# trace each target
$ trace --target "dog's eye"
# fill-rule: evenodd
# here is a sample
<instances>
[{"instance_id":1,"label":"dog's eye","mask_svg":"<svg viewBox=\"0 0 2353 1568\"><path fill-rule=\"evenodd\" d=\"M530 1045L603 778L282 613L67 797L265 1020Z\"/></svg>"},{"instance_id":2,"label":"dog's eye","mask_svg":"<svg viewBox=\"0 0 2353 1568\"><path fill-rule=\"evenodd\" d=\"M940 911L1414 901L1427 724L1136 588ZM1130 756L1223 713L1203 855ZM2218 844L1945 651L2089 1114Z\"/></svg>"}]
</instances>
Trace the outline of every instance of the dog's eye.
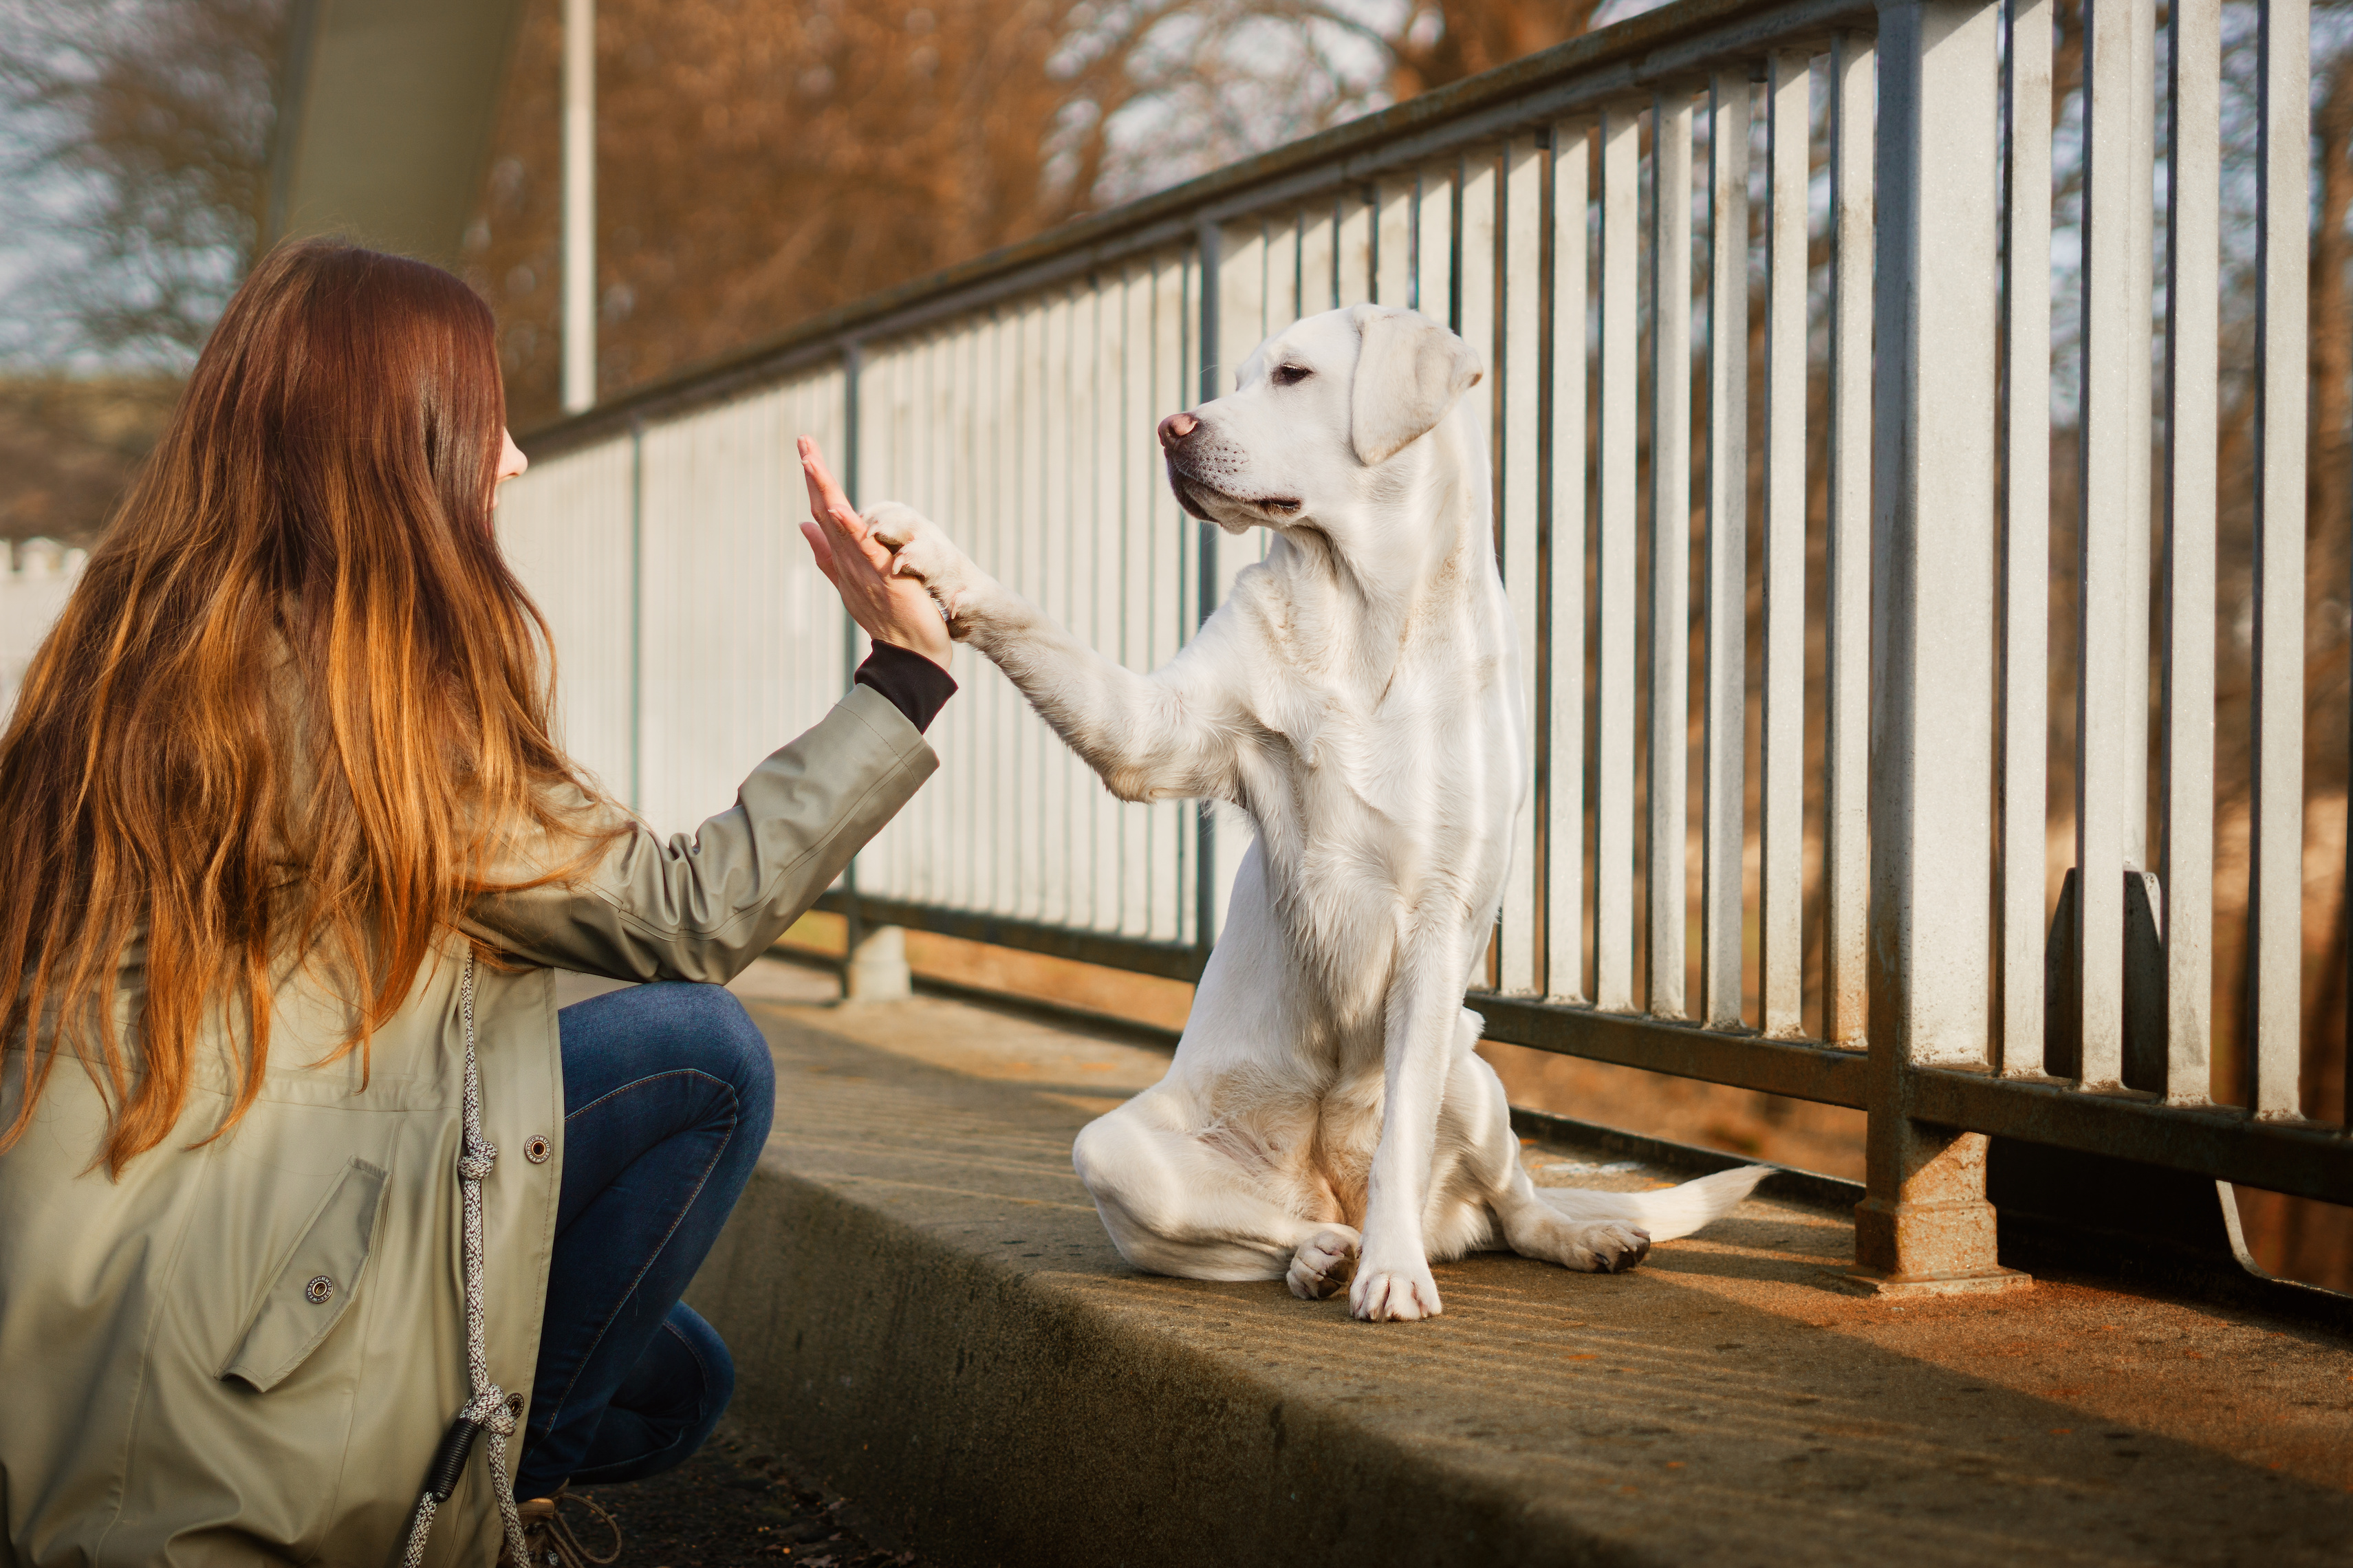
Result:
<instances>
[{"instance_id":1,"label":"dog's eye","mask_svg":"<svg viewBox=\"0 0 2353 1568\"><path fill-rule=\"evenodd\" d=\"M1287 386L1296 384L1309 378L1313 373L1306 367L1295 364L1286 364L1277 367L1271 378L1275 384Z\"/></svg>"}]
</instances>

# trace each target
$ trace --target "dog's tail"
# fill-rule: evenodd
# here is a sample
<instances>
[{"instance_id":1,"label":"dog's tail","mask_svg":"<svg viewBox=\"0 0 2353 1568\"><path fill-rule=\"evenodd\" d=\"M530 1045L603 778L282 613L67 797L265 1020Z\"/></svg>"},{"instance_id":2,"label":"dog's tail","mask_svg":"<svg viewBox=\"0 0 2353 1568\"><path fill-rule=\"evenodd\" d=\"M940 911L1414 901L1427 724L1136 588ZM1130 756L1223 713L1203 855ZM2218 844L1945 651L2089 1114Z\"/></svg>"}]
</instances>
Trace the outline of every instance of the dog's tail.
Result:
<instances>
[{"instance_id":1,"label":"dog's tail","mask_svg":"<svg viewBox=\"0 0 2353 1568\"><path fill-rule=\"evenodd\" d=\"M1620 1193L1581 1188L1537 1187L1535 1191L1553 1210L1574 1221L1628 1221L1647 1230L1654 1243L1687 1236L1725 1215L1744 1200L1773 1167L1752 1165L1721 1172L1666 1189L1634 1193Z\"/></svg>"}]
</instances>

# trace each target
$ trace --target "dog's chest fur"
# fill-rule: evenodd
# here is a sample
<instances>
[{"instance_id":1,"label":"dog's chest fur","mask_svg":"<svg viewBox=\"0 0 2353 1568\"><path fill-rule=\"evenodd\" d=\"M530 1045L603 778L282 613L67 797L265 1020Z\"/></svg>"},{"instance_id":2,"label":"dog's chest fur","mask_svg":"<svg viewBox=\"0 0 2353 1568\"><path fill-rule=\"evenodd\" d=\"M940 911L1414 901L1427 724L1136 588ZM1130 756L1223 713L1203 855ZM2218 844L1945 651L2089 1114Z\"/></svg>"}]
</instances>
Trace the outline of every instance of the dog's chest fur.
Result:
<instances>
[{"instance_id":1,"label":"dog's chest fur","mask_svg":"<svg viewBox=\"0 0 2353 1568\"><path fill-rule=\"evenodd\" d=\"M1526 741L1510 612L1491 564L1473 560L1472 572L1396 616L1366 617L1328 584L1276 561L1239 581L1230 610L1249 616L1261 661L1249 688L1256 744L1241 748L1240 802L1257 823L1273 911L1339 1034L1377 1034L1397 942L1416 924L1463 929L1493 916L1509 862L1511 824L1525 788Z\"/></svg>"}]
</instances>

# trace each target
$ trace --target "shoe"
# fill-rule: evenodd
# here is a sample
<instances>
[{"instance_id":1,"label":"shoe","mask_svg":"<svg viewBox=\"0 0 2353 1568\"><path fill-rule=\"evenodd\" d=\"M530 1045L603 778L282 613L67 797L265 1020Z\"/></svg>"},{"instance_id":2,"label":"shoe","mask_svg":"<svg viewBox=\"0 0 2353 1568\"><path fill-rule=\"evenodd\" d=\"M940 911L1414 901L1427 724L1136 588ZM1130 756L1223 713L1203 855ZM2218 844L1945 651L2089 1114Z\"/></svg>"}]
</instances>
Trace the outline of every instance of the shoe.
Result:
<instances>
[{"instance_id":1,"label":"shoe","mask_svg":"<svg viewBox=\"0 0 2353 1568\"><path fill-rule=\"evenodd\" d=\"M622 1547L622 1535L613 1518L588 1496L560 1489L554 1496L517 1501L529 1563L516 1565L511 1549L502 1544L498 1560L499 1568L601 1568L617 1561ZM610 1549L601 1556L588 1551L559 1511L561 1504L575 1503L586 1509L611 1535Z\"/></svg>"}]
</instances>

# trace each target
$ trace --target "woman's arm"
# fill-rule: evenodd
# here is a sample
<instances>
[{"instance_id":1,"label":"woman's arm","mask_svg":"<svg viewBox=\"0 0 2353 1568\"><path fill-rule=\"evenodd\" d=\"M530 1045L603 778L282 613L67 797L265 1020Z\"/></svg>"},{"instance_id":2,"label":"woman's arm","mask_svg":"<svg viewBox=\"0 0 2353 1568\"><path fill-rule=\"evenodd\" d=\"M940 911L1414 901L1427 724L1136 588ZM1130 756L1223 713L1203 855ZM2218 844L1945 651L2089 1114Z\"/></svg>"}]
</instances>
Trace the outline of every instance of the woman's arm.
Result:
<instances>
[{"instance_id":1,"label":"woman's arm","mask_svg":"<svg viewBox=\"0 0 2353 1568\"><path fill-rule=\"evenodd\" d=\"M851 857L900 809L938 764L915 726L881 691L860 683L816 726L765 760L743 783L733 807L711 818L691 835L661 836L635 821L589 871L571 880L482 897L467 923L468 932L527 963L630 980L673 979L724 983L765 951L839 874ZM511 858L520 878L529 866L562 863L558 847L524 845Z\"/></svg>"},{"instance_id":2,"label":"woman's arm","mask_svg":"<svg viewBox=\"0 0 2353 1568\"><path fill-rule=\"evenodd\" d=\"M922 584L888 575L889 552L867 538L865 525L830 476L813 441L798 444L815 521L801 526L818 564L876 646L848 696L818 725L763 762L742 784L734 807L708 820L694 834L662 837L634 820L590 871L571 880L482 897L467 924L470 933L526 962L630 980L680 979L724 983L764 952L819 895L938 765L921 733L956 687L945 672L954 647L944 623ZM565 855L553 843L515 846L506 879L527 880L532 867L561 864Z\"/></svg>"}]
</instances>

